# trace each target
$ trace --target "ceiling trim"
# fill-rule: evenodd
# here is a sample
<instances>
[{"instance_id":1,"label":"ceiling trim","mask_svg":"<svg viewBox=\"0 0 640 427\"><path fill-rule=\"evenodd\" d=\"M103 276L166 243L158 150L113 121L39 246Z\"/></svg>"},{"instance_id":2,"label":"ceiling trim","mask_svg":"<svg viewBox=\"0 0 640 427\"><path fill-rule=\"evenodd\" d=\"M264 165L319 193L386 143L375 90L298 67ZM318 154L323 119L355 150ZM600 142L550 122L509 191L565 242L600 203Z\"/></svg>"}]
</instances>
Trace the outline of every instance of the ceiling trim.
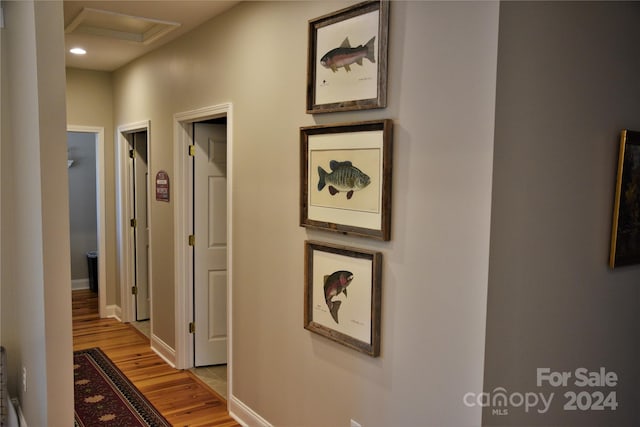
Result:
<instances>
[{"instance_id":1,"label":"ceiling trim","mask_svg":"<svg viewBox=\"0 0 640 427\"><path fill-rule=\"evenodd\" d=\"M65 29L66 34L80 33L138 43L146 45L152 43L174 30L180 27L180 23L136 16L115 12L89 8L84 8Z\"/></svg>"}]
</instances>

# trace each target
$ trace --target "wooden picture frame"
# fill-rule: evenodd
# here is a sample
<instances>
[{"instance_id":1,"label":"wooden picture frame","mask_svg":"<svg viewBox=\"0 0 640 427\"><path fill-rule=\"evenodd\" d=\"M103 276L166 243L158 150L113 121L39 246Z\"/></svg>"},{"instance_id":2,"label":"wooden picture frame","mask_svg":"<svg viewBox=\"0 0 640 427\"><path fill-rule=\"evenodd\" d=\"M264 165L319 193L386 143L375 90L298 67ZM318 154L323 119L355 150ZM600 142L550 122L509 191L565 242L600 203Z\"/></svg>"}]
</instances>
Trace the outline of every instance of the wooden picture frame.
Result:
<instances>
[{"instance_id":1,"label":"wooden picture frame","mask_svg":"<svg viewBox=\"0 0 640 427\"><path fill-rule=\"evenodd\" d=\"M300 226L385 240L390 240L391 230L392 148L392 121L387 119L374 121L304 127L300 128L300 180L301 184L300 199Z\"/></svg>"},{"instance_id":2,"label":"wooden picture frame","mask_svg":"<svg viewBox=\"0 0 640 427\"><path fill-rule=\"evenodd\" d=\"M346 346L373 357L380 355L381 294L382 253L375 252L312 241L305 241L304 328Z\"/></svg>"},{"instance_id":3,"label":"wooden picture frame","mask_svg":"<svg viewBox=\"0 0 640 427\"><path fill-rule=\"evenodd\" d=\"M640 263L640 132L627 130L622 130L620 138L620 142L618 166L615 195L609 266L612 268Z\"/></svg>"},{"instance_id":4,"label":"wooden picture frame","mask_svg":"<svg viewBox=\"0 0 640 427\"><path fill-rule=\"evenodd\" d=\"M389 12L389 2L385 0L377 0L364 2L309 21L307 89L307 113L321 113L382 108L386 107L387 89L387 63Z\"/></svg>"}]
</instances>

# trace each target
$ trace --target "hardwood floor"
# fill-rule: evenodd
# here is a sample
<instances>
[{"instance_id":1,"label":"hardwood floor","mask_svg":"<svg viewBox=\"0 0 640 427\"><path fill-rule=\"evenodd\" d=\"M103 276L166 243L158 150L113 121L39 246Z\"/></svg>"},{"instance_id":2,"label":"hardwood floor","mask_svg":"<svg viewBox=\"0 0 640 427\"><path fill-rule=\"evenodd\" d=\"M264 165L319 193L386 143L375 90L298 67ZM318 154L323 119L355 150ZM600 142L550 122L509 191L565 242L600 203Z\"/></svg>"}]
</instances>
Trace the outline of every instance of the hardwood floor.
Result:
<instances>
[{"instance_id":1,"label":"hardwood floor","mask_svg":"<svg viewBox=\"0 0 640 427\"><path fill-rule=\"evenodd\" d=\"M106 354L173 426L185 426L240 427L238 423L230 417L227 411L226 401L189 371L173 369L150 349L149 340L131 325L121 323L114 319L99 319L97 295L89 290L73 291L73 336L74 350L98 347Z\"/></svg>"}]
</instances>

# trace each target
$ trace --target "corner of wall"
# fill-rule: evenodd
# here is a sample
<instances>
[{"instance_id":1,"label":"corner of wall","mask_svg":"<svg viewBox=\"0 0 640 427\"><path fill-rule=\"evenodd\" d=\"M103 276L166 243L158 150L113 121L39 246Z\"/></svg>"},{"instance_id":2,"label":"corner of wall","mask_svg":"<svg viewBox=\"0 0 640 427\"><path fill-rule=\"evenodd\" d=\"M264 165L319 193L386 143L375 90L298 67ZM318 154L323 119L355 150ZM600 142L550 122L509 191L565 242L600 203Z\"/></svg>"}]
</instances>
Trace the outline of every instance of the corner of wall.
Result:
<instances>
[{"instance_id":1,"label":"corner of wall","mask_svg":"<svg viewBox=\"0 0 640 427\"><path fill-rule=\"evenodd\" d=\"M272 427L272 424L271 424L252 409L232 394L227 402L229 415L244 427L250 426L263 427Z\"/></svg>"}]
</instances>

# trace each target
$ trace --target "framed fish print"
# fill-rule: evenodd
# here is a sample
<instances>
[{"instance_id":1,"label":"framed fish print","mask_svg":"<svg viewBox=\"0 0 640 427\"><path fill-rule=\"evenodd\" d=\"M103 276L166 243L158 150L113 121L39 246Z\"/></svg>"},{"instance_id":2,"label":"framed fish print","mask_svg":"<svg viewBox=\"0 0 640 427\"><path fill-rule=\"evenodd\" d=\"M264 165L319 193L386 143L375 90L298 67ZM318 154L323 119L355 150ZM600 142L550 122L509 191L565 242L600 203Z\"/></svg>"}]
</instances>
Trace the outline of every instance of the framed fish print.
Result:
<instances>
[{"instance_id":1,"label":"framed fish print","mask_svg":"<svg viewBox=\"0 0 640 427\"><path fill-rule=\"evenodd\" d=\"M309 35L307 89L307 113L321 113L382 108L386 107L387 79L387 63L389 8L389 2L385 0L364 2L309 21Z\"/></svg>"},{"instance_id":2,"label":"framed fish print","mask_svg":"<svg viewBox=\"0 0 640 427\"><path fill-rule=\"evenodd\" d=\"M378 357L380 350L381 280L382 253L374 252L313 241L305 241L305 252L304 328L349 347L374 357Z\"/></svg>"},{"instance_id":3,"label":"framed fish print","mask_svg":"<svg viewBox=\"0 0 640 427\"><path fill-rule=\"evenodd\" d=\"M378 120L344 124L312 126L300 128L301 145L300 156L301 165L300 226L390 241L391 231L392 125L392 120Z\"/></svg>"},{"instance_id":4,"label":"framed fish print","mask_svg":"<svg viewBox=\"0 0 640 427\"><path fill-rule=\"evenodd\" d=\"M621 133L615 197L610 256L609 264L611 268L640 263L640 132L624 130Z\"/></svg>"}]
</instances>

